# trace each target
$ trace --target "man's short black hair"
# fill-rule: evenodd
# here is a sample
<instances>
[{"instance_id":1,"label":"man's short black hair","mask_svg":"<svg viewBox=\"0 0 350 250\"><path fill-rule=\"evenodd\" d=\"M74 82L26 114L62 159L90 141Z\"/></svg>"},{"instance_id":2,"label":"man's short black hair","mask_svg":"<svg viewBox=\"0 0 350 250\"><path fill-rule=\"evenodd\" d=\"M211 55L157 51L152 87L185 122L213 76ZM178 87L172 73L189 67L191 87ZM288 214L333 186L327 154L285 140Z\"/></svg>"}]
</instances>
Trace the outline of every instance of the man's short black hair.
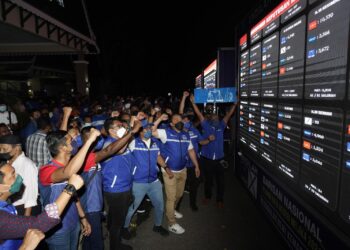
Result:
<instances>
[{"instance_id":1,"label":"man's short black hair","mask_svg":"<svg viewBox=\"0 0 350 250\"><path fill-rule=\"evenodd\" d=\"M59 131L55 131L49 132L47 136L46 135L46 140L48 148L52 156L53 157L57 156L59 152L59 147L61 146L65 146L66 144L66 140L65 138L67 134L67 132L62 130L57 130Z\"/></svg>"},{"instance_id":2,"label":"man's short black hair","mask_svg":"<svg viewBox=\"0 0 350 250\"><path fill-rule=\"evenodd\" d=\"M107 119L106 119L104 123L104 128L108 135L109 135L109 130L113 125L114 121L118 121L122 122L121 121L119 118L115 117L111 117Z\"/></svg>"},{"instance_id":3,"label":"man's short black hair","mask_svg":"<svg viewBox=\"0 0 350 250\"><path fill-rule=\"evenodd\" d=\"M51 124L51 123L49 119L44 117L40 117L37 121L37 125L39 130L44 130L52 125Z\"/></svg>"}]
</instances>

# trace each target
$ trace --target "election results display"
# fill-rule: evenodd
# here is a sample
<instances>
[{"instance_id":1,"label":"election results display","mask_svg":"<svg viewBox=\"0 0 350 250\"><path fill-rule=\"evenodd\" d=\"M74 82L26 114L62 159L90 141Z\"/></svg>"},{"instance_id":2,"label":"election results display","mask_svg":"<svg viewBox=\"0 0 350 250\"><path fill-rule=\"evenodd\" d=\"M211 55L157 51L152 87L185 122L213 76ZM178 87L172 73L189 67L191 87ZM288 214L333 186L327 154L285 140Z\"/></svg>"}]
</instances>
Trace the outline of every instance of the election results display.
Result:
<instances>
[{"instance_id":1,"label":"election results display","mask_svg":"<svg viewBox=\"0 0 350 250\"><path fill-rule=\"evenodd\" d=\"M203 78L201 73L200 75L198 75L195 79L195 88L202 88L203 83L202 85Z\"/></svg>"},{"instance_id":2,"label":"election results display","mask_svg":"<svg viewBox=\"0 0 350 250\"><path fill-rule=\"evenodd\" d=\"M204 87L205 89L214 88L216 87L216 78L217 64L217 60L214 60L204 71Z\"/></svg>"},{"instance_id":3,"label":"election results display","mask_svg":"<svg viewBox=\"0 0 350 250\"><path fill-rule=\"evenodd\" d=\"M349 58L350 0L284 0L262 19L250 26L248 30L241 30L237 40L239 51L237 56L240 106L238 140L240 151L254 163L293 190L307 205L318 211L329 220L337 224L350 226L350 101Z\"/></svg>"}]
</instances>

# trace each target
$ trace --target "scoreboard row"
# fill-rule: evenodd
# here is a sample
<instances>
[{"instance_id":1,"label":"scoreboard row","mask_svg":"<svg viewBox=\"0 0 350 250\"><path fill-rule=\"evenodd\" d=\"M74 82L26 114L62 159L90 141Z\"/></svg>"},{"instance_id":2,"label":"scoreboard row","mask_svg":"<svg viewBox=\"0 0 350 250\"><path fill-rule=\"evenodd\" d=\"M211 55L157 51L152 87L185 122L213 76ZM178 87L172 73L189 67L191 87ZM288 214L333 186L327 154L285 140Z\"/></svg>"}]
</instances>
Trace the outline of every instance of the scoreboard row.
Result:
<instances>
[{"instance_id":1,"label":"scoreboard row","mask_svg":"<svg viewBox=\"0 0 350 250\"><path fill-rule=\"evenodd\" d=\"M275 21L267 27L269 32L262 32L270 35L259 42L255 42L256 35L252 35L251 46L248 50L246 39L242 39L241 46L242 52L240 58L240 97L253 97L272 98L289 99L344 100L346 91L346 81L349 33L350 1L344 0L332 0L326 2L310 11L307 16L303 15L280 29L275 31L279 26L279 22ZM298 1L301 7L306 5L305 1Z\"/></svg>"},{"instance_id":2,"label":"scoreboard row","mask_svg":"<svg viewBox=\"0 0 350 250\"><path fill-rule=\"evenodd\" d=\"M334 211L337 205L339 190L344 190L340 197L347 197L342 202L343 217L350 221L350 203L349 194L345 188L340 188L339 179L342 174L343 185L349 185L350 181L350 111L345 116L346 125L344 129L344 116L342 110L337 108L305 106L303 109L301 105L280 103L277 105L273 103L248 101L240 100L239 141L260 156L267 170L275 172L296 184L330 209Z\"/></svg>"}]
</instances>

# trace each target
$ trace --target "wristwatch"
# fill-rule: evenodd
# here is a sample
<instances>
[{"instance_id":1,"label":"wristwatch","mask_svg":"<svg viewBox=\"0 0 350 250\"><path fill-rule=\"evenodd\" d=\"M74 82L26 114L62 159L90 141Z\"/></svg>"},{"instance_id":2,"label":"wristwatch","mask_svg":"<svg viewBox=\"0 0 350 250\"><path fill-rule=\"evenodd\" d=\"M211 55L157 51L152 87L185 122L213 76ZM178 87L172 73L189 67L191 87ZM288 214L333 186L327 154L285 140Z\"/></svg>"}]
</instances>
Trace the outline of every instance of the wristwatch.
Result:
<instances>
[{"instance_id":1,"label":"wristwatch","mask_svg":"<svg viewBox=\"0 0 350 250\"><path fill-rule=\"evenodd\" d=\"M75 194L76 190L77 189L73 186L75 185L69 184L67 184L64 189L67 193L71 195Z\"/></svg>"}]
</instances>

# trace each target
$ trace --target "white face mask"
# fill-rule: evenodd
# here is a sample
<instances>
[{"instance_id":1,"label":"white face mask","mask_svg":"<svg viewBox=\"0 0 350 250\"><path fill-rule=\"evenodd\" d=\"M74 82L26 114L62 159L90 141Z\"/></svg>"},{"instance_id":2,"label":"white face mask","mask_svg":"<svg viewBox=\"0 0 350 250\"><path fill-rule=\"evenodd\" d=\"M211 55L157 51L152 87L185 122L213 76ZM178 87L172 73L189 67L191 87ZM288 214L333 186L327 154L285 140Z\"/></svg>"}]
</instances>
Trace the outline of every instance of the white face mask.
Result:
<instances>
[{"instance_id":1,"label":"white face mask","mask_svg":"<svg viewBox=\"0 0 350 250\"><path fill-rule=\"evenodd\" d=\"M130 103L126 103L125 105L125 109L129 109L131 105Z\"/></svg>"},{"instance_id":2,"label":"white face mask","mask_svg":"<svg viewBox=\"0 0 350 250\"><path fill-rule=\"evenodd\" d=\"M0 112L5 112L6 110L6 105L0 105Z\"/></svg>"},{"instance_id":3,"label":"white face mask","mask_svg":"<svg viewBox=\"0 0 350 250\"><path fill-rule=\"evenodd\" d=\"M119 128L116 132L116 135L120 138L121 138L125 135L126 131L127 130L123 127Z\"/></svg>"}]
</instances>

